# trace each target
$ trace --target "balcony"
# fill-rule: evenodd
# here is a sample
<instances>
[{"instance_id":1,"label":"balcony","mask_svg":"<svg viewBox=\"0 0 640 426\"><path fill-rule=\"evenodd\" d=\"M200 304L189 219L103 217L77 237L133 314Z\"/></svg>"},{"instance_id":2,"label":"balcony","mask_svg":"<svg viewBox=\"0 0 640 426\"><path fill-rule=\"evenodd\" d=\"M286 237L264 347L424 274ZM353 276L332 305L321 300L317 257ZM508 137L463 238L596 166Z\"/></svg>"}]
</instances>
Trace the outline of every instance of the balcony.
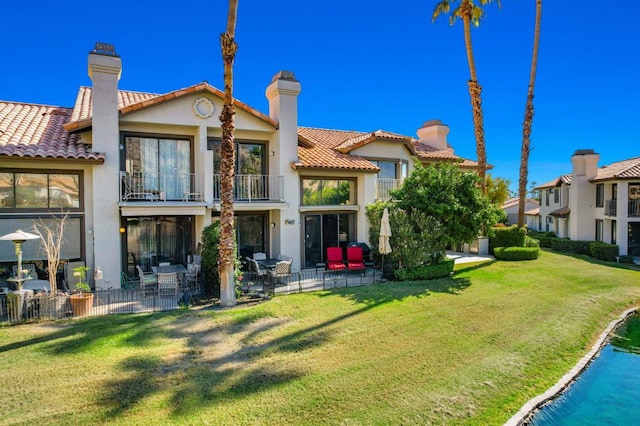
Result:
<instances>
[{"instance_id":1,"label":"balcony","mask_svg":"<svg viewBox=\"0 0 640 426\"><path fill-rule=\"evenodd\" d=\"M616 217L617 215L617 200L615 199L610 199L612 200L607 200L605 201L604 210L604 215L607 216Z\"/></svg>"},{"instance_id":2,"label":"balcony","mask_svg":"<svg viewBox=\"0 0 640 426\"><path fill-rule=\"evenodd\" d=\"M196 201L203 202L202 189L194 173L185 173L135 172L133 173L121 171L120 174L120 202L138 201L157 202L177 201L190 202Z\"/></svg>"},{"instance_id":3,"label":"balcony","mask_svg":"<svg viewBox=\"0 0 640 426\"><path fill-rule=\"evenodd\" d=\"M284 180L283 176L269 175L234 175L234 202L243 203L276 202L284 202ZM213 175L213 197L214 201L220 201L220 175Z\"/></svg>"},{"instance_id":4,"label":"balcony","mask_svg":"<svg viewBox=\"0 0 640 426\"><path fill-rule=\"evenodd\" d=\"M628 217L640 217L640 199L637 199L633 200L629 200L628 205Z\"/></svg>"},{"instance_id":5,"label":"balcony","mask_svg":"<svg viewBox=\"0 0 640 426\"><path fill-rule=\"evenodd\" d=\"M389 192L392 190L397 189L401 186L402 180L398 179L382 178L377 178L375 181L375 196L376 200L385 201L389 200L391 198Z\"/></svg>"}]
</instances>

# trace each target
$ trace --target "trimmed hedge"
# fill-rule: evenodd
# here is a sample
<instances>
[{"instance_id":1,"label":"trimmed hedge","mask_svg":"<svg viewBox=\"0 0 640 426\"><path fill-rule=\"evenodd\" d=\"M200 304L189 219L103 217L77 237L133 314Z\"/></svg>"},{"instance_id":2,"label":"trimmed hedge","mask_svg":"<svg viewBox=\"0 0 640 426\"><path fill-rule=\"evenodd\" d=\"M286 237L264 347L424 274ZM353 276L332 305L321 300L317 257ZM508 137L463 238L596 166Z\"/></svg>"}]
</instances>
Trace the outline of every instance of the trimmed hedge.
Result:
<instances>
[{"instance_id":1,"label":"trimmed hedge","mask_svg":"<svg viewBox=\"0 0 640 426\"><path fill-rule=\"evenodd\" d=\"M494 256L499 260L509 261L532 260L537 259L539 255L539 248L535 247L496 247L494 251Z\"/></svg>"},{"instance_id":2,"label":"trimmed hedge","mask_svg":"<svg viewBox=\"0 0 640 426\"><path fill-rule=\"evenodd\" d=\"M534 238L531 237L527 235L525 238L525 242L524 247L540 247L540 242L538 239Z\"/></svg>"},{"instance_id":3,"label":"trimmed hedge","mask_svg":"<svg viewBox=\"0 0 640 426\"><path fill-rule=\"evenodd\" d=\"M427 265L411 268L404 268L395 270L394 273L395 279L400 281L417 280L426 280L445 277L449 276L453 270L455 261L452 259L445 259L440 263L433 265Z\"/></svg>"},{"instance_id":4,"label":"trimmed hedge","mask_svg":"<svg viewBox=\"0 0 640 426\"><path fill-rule=\"evenodd\" d=\"M566 239L554 238L551 242L551 248L556 251L566 253L571 253L589 255L591 254L590 247L591 241L577 241Z\"/></svg>"},{"instance_id":5,"label":"trimmed hedge","mask_svg":"<svg viewBox=\"0 0 640 426\"><path fill-rule=\"evenodd\" d=\"M590 245L590 255L595 258L606 261L615 261L617 256L619 255L619 246L602 242L592 242Z\"/></svg>"},{"instance_id":6,"label":"trimmed hedge","mask_svg":"<svg viewBox=\"0 0 640 426\"><path fill-rule=\"evenodd\" d=\"M489 240L489 248L491 253L497 247L524 247L527 233L526 228L520 228L514 225L510 227L504 227L493 228L494 234Z\"/></svg>"},{"instance_id":7,"label":"trimmed hedge","mask_svg":"<svg viewBox=\"0 0 640 426\"><path fill-rule=\"evenodd\" d=\"M558 238L552 237L543 236L539 236L535 238L537 238L539 242L539 247L551 248L552 246L553 241L557 239Z\"/></svg>"},{"instance_id":8,"label":"trimmed hedge","mask_svg":"<svg viewBox=\"0 0 640 426\"><path fill-rule=\"evenodd\" d=\"M634 264L634 260L633 256L627 255L623 255L619 257L619 262L622 263L630 264Z\"/></svg>"}]
</instances>

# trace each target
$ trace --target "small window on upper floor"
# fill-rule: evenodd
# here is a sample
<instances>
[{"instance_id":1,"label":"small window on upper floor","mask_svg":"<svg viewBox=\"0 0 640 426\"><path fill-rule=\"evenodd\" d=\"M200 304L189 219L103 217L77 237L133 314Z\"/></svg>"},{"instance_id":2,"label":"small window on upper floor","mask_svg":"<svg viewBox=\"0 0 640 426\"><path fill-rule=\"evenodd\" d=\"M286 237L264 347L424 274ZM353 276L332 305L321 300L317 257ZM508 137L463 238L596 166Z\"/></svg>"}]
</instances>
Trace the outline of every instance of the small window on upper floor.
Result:
<instances>
[{"instance_id":1,"label":"small window on upper floor","mask_svg":"<svg viewBox=\"0 0 640 426\"><path fill-rule=\"evenodd\" d=\"M559 204L561 200L560 201L560 197L561 193L560 188L556 188L554 191L554 203Z\"/></svg>"},{"instance_id":2,"label":"small window on upper floor","mask_svg":"<svg viewBox=\"0 0 640 426\"><path fill-rule=\"evenodd\" d=\"M596 207L603 207L604 205L604 184L597 184L596 187Z\"/></svg>"},{"instance_id":3,"label":"small window on upper floor","mask_svg":"<svg viewBox=\"0 0 640 426\"><path fill-rule=\"evenodd\" d=\"M0 208L29 209L50 209L54 208L73 209L79 209L81 204L80 190L81 182L80 172L22 172L0 171Z\"/></svg>"},{"instance_id":4,"label":"small window on upper floor","mask_svg":"<svg viewBox=\"0 0 640 426\"><path fill-rule=\"evenodd\" d=\"M304 178L302 181L302 204L306 206L321 205L355 205L355 181L348 179L318 179Z\"/></svg>"}]
</instances>

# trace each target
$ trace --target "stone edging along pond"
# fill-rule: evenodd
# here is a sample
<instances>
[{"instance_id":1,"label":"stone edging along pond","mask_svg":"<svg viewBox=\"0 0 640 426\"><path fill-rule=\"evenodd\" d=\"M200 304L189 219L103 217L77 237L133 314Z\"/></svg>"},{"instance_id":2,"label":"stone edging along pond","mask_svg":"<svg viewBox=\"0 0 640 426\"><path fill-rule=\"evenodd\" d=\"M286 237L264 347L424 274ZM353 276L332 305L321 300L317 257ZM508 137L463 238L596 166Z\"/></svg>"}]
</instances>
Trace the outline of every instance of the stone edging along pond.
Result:
<instances>
[{"instance_id":1,"label":"stone edging along pond","mask_svg":"<svg viewBox=\"0 0 640 426\"><path fill-rule=\"evenodd\" d=\"M505 423L505 426L516 426L523 425L534 412L547 402L553 399L563 392L586 368L593 359L598 355L600 351L608 342L611 332L631 315L638 311L638 306L625 311L615 320L611 322L601 335L590 351L566 374L553 386L544 393L533 398L523 405L519 411Z\"/></svg>"}]
</instances>

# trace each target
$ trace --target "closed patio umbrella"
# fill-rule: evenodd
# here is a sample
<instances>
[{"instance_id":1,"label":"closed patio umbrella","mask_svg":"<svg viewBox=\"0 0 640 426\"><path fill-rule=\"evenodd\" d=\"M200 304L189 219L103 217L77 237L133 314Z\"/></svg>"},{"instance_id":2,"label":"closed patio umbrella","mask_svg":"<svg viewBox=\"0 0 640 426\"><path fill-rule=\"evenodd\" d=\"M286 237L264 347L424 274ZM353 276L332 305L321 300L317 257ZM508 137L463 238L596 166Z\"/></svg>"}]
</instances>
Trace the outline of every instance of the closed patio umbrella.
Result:
<instances>
[{"instance_id":1,"label":"closed patio umbrella","mask_svg":"<svg viewBox=\"0 0 640 426\"><path fill-rule=\"evenodd\" d=\"M392 249L390 242L390 238L392 234L389 219L389 213L386 207L383 212L380 229L379 238L379 244L378 248L379 252L382 256L382 269L384 273L384 255L391 253Z\"/></svg>"}]
</instances>

